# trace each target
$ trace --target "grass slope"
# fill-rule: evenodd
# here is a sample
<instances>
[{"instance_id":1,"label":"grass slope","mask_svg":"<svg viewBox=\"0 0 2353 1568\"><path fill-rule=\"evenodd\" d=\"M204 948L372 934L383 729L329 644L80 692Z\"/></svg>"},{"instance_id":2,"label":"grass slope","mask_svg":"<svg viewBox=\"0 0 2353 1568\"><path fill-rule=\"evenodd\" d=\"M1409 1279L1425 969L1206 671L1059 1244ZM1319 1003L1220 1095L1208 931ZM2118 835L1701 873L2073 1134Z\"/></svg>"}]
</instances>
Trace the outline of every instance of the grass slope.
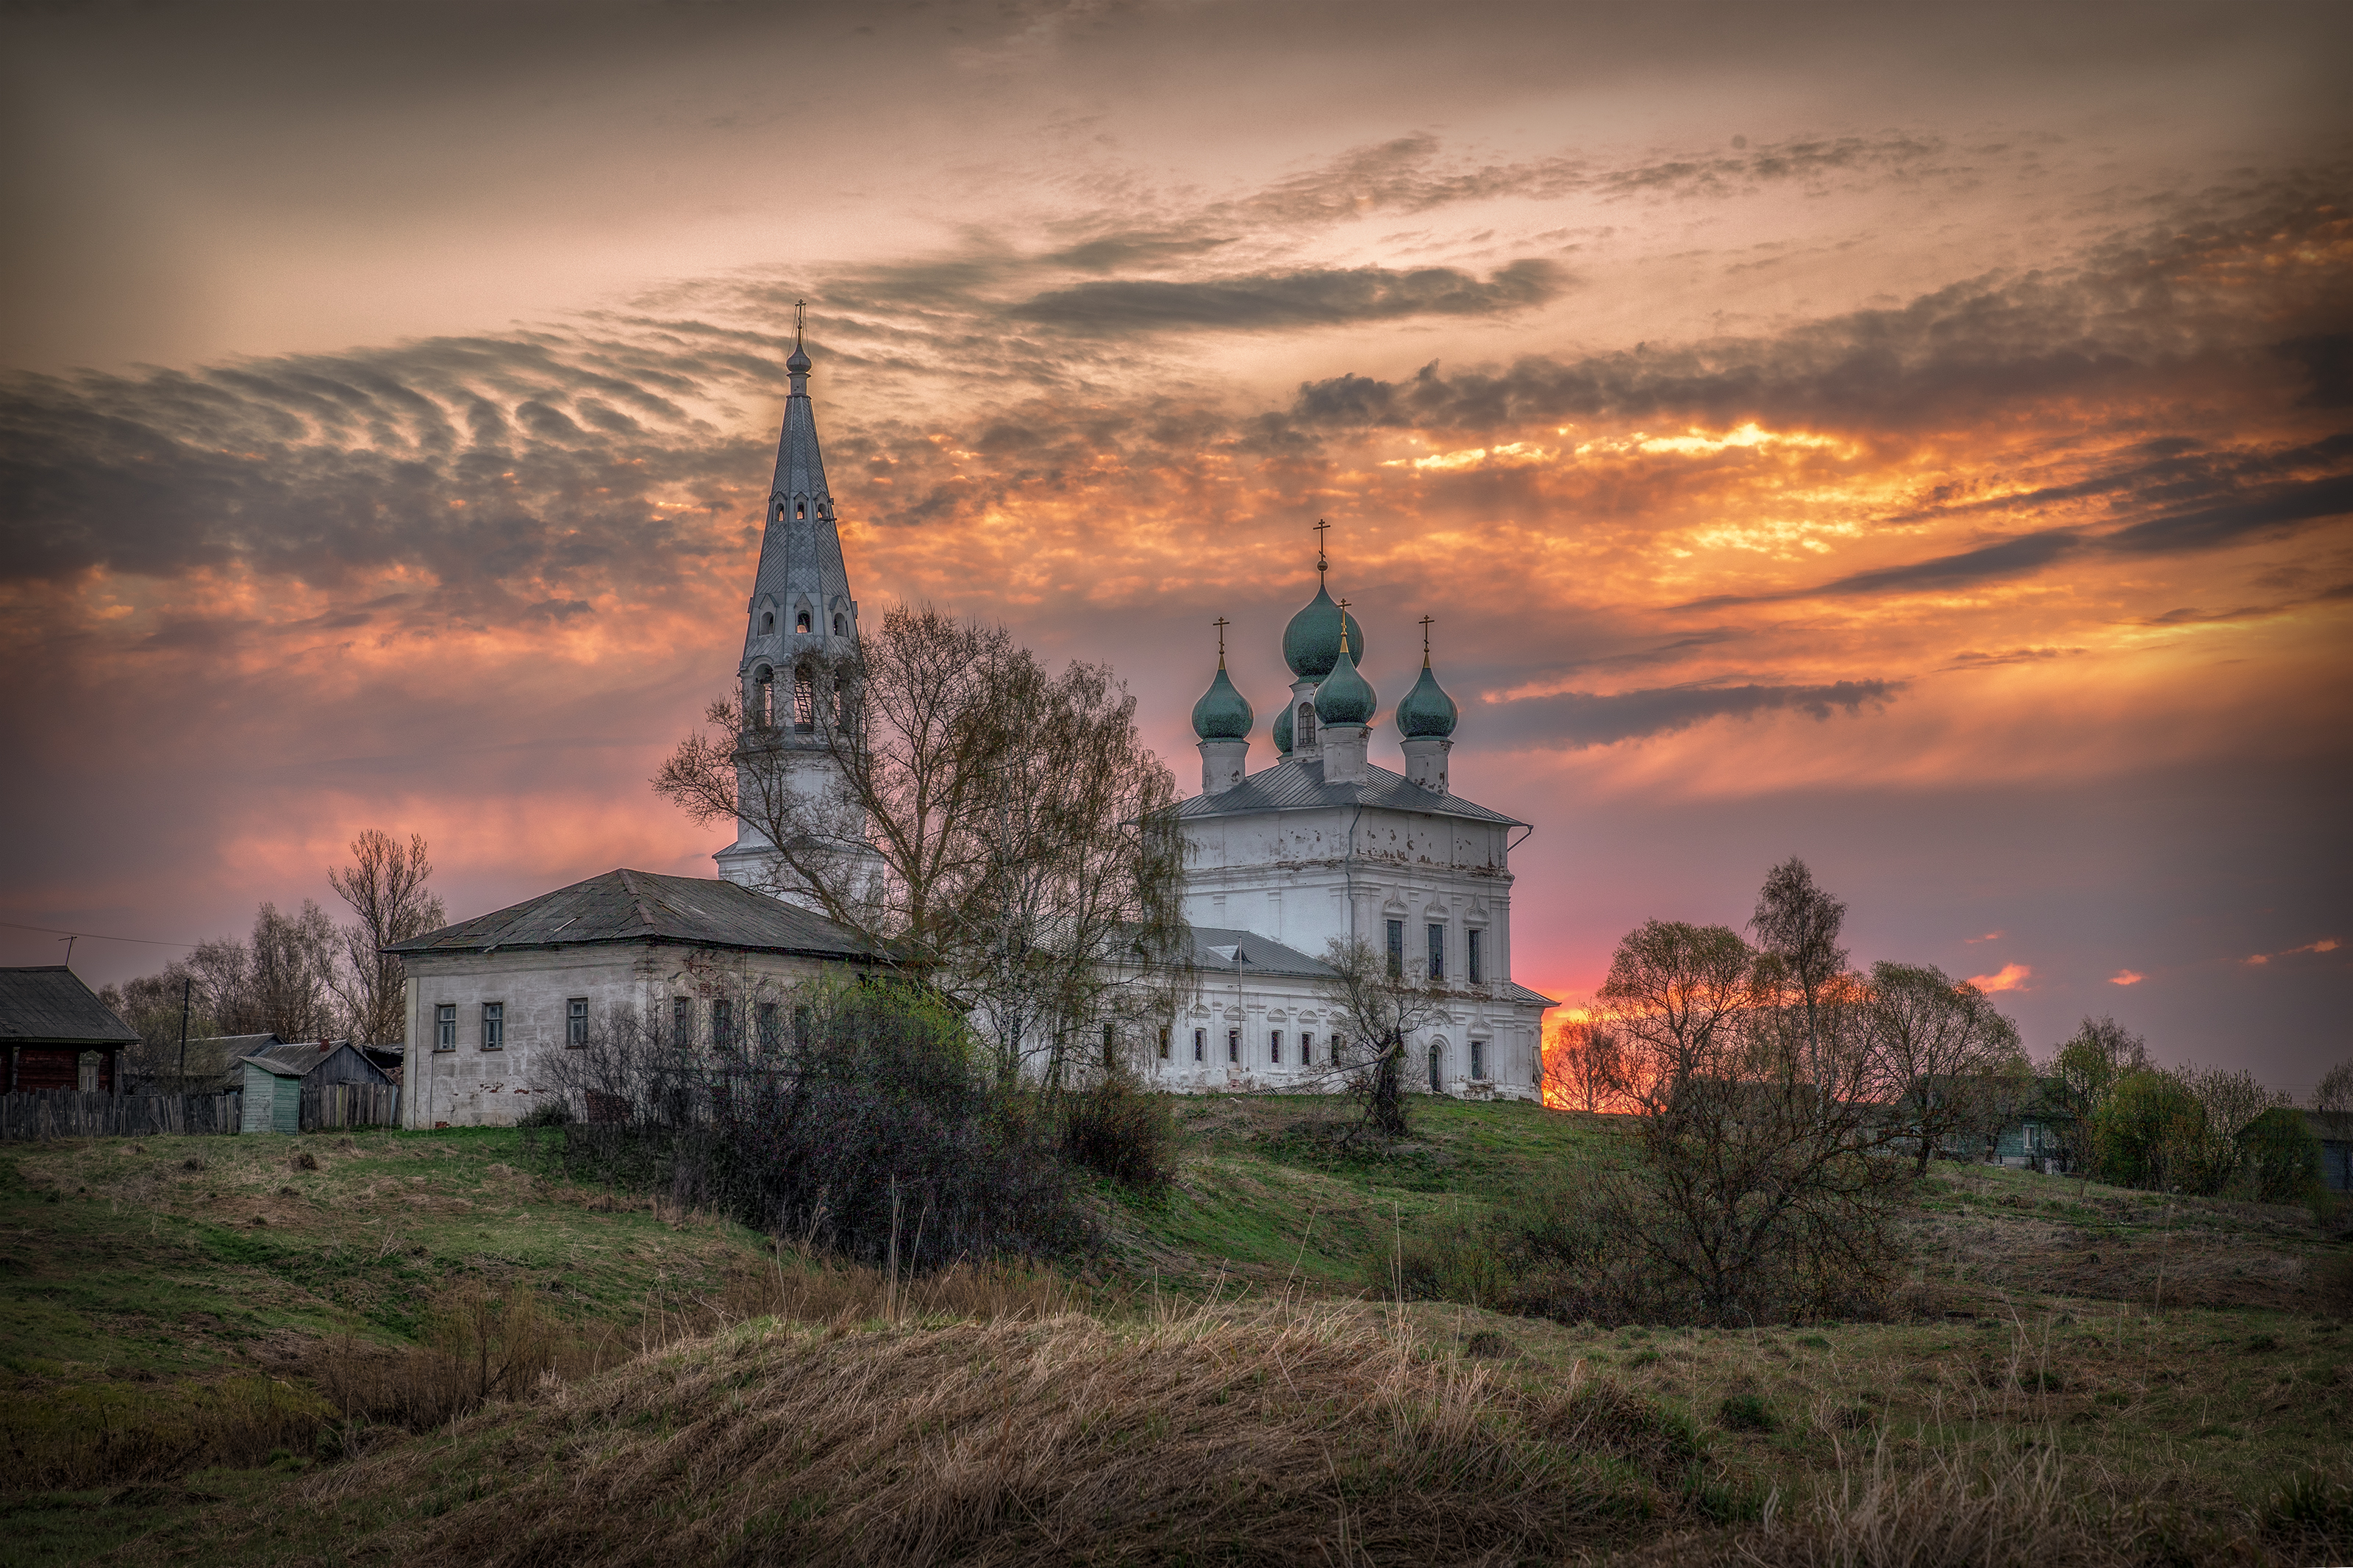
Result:
<instances>
[{"instance_id":1,"label":"grass slope","mask_svg":"<svg viewBox=\"0 0 2353 1568\"><path fill-rule=\"evenodd\" d=\"M2307 1473L2342 1480L2353 1427L2353 1303L2326 1292L2348 1251L2300 1211L2173 1202L2017 1173L1939 1165L1919 1196L1907 1321L1739 1332L1599 1329L1502 1318L1464 1303L1363 1304L1388 1249L1420 1227L1473 1221L1565 1162L1620 1157L1609 1121L1513 1105L1421 1105L1415 1142L1376 1158L1347 1153L1318 1131L1339 1110L1312 1099L1218 1097L1180 1102L1188 1147L1176 1190L1152 1203L1106 1194L1107 1249L1062 1286L944 1289L914 1304L870 1275L840 1270L814 1290L748 1232L552 1178L512 1131L123 1141L0 1149L0 1428L16 1459L0 1500L0 1562L623 1558L1307 1561L1744 1550L1766 1562L1829 1552L1832 1522L1921 1517L1955 1542L1963 1503L2052 1547L2045 1561L2176 1560L2321 1561L2353 1548L2353 1492L2282 1487ZM590 1334L680 1324L666 1349L429 1434L339 1437L335 1462L291 1439L195 1472L58 1489L40 1467L233 1405L253 1432L311 1432L322 1410L302 1373L327 1344L399 1346L418 1335L435 1296L465 1280L530 1286L551 1314Z\"/></svg>"}]
</instances>

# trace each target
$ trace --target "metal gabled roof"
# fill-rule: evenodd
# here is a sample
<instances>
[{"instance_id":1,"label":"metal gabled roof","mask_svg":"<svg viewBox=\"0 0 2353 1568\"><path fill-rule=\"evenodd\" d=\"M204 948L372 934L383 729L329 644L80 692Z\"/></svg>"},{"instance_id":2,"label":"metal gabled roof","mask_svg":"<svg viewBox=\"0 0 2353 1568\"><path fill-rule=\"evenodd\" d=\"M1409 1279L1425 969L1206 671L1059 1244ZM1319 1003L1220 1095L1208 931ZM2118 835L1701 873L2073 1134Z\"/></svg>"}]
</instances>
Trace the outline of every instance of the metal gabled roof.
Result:
<instances>
[{"instance_id":1,"label":"metal gabled roof","mask_svg":"<svg viewBox=\"0 0 2353 1568\"><path fill-rule=\"evenodd\" d=\"M1288 975L1326 979L1335 973L1327 963L1257 933L1233 928L1186 927L1191 943L1182 959L1189 967L1229 974L1239 973L1245 978L1255 975Z\"/></svg>"},{"instance_id":2,"label":"metal gabled roof","mask_svg":"<svg viewBox=\"0 0 2353 1568\"><path fill-rule=\"evenodd\" d=\"M140 1037L65 965L0 969L0 1043L96 1047L136 1042Z\"/></svg>"},{"instance_id":3,"label":"metal gabled roof","mask_svg":"<svg viewBox=\"0 0 2353 1568\"><path fill-rule=\"evenodd\" d=\"M1176 813L1180 820L1250 813L1357 805L1460 818L1508 826L1523 826L1525 823L1451 794L1441 795L1414 784L1398 773L1367 763L1366 779L1357 784L1326 784L1322 761L1287 758L1220 794L1192 796L1179 804Z\"/></svg>"},{"instance_id":4,"label":"metal gabled roof","mask_svg":"<svg viewBox=\"0 0 2353 1568\"><path fill-rule=\"evenodd\" d=\"M323 1047L316 1040L275 1043L236 1057L237 1063L251 1063L278 1077L304 1078L342 1053L349 1052L377 1079L389 1084L389 1075L347 1041L332 1042Z\"/></svg>"},{"instance_id":5,"label":"metal gabled roof","mask_svg":"<svg viewBox=\"0 0 2353 1568\"><path fill-rule=\"evenodd\" d=\"M731 882L623 869L609 872L520 903L391 945L384 951L398 953L480 952L512 947L551 947L586 943L660 941L690 945L792 953L860 963L886 962L886 955L862 937L806 910Z\"/></svg>"}]
</instances>

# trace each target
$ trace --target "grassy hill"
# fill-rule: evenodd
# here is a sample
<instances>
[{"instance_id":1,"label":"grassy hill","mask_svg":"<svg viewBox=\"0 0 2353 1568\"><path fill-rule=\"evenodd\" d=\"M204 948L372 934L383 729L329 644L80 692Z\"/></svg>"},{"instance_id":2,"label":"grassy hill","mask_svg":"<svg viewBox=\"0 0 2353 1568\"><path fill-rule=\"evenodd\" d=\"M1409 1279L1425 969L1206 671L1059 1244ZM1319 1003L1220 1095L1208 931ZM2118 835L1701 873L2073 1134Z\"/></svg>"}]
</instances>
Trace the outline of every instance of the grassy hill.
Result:
<instances>
[{"instance_id":1,"label":"grassy hill","mask_svg":"<svg viewBox=\"0 0 2353 1568\"><path fill-rule=\"evenodd\" d=\"M1920 1560L2174 1561L2341 1561L2353 1548L2353 1250L2301 1210L2164 1199L2012 1172L1937 1165L1907 1222L1915 1257L1894 1321L1739 1331L1600 1328L1504 1317L1471 1302L1384 1302L1387 1262L1427 1235L1464 1227L1571 1163L1621 1157L1609 1121L1515 1105L1427 1105L1413 1143L1373 1159L1318 1135L1335 1107L1295 1096L1180 1101L1187 1150L1176 1190L1153 1203L1106 1193L1103 1253L1060 1274L970 1272L914 1286L787 1255L732 1224L564 1180L512 1131L112 1142L0 1149L0 1429L11 1454L0 1562L733 1560L1550 1561L1578 1554L1634 1560L1894 1561L1841 1548L1867 1539L1987 1542L1989 1553ZM548 1372L471 1413L410 1432L393 1420L423 1343L459 1343L468 1310L542 1345Z\"/></svg>"}]
</instances>

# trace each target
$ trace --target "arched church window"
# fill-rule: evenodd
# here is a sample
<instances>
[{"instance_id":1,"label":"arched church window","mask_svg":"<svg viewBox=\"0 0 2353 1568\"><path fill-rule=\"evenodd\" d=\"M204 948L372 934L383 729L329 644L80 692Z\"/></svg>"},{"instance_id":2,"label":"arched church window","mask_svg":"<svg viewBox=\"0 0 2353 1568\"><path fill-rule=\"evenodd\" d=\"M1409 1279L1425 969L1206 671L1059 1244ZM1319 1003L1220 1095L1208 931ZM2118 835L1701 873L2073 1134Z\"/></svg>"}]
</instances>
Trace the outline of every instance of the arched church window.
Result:
<instances>
[{"instance_id":1,"label":"arched church window","mask_svg":"<svg viewBox=\"0 0 2353 1568\"><path fill-rule=\"evenodd\" d=\"M805 670L796 674L794 697L795 711L795 730L804 732L812 731L815 728L815 698L813 682L809 674Z\"/></svg>"},{"instance_id":2,"label":"arched church window","mask_svg":"<svg viewBox=\"0 0 2353 1568\"><path fill-rule=\"evenodd\" d=\"M1435 1093L1443 1093L1443 1047L1433 1043L1429 1053L1429 1077L1430 1092Z\"/></svg>"},{"instance_id":3,"label":"arched church window","mask_svg":"<svg viewBox=\"0 0 2353 1568\"><path fill-rule=\"evenodd\" d=\"M804 635L809 633L812 628L810 613L805 609L796 613L796 633Z\"/></svg>"},{"instance_id":4,"label":"arched church window","mask_svg":"<svg viewBox=\"0 0 2353 1568\"><path fill-rule=\"evenodd\" d=\"M833 617L833 632L836 637L844 637L848 636L847 629L846 617L839 613L836 613Z\"/></svg>"},{"instance_id":5,"label":"arched church window","mask_svg":"<svg viewBox=\"0 0 2353 1568\"><path fill-rule=\"evenodd\" d=\"M772 635L775 629L776 618L773 611L764 611L761 617L760 629L762 635Z\"/></svg>"},{"instance_id":6,"label":"arched church window","mask_svg":"<svg viewBox=\"0 0 2353 1568\"><path fill-rule=\"evenodd\" d=\"M807 520L807 500L797 500L795 505L795 515L797 520Z\"/></svg>"},{"instance_id":7,"label":"arched church window","mask_svg":"<svg viewBox=\"0 0 2353 1568\"><path fill-rule=\"evenodd\" d=\"M774 671L763 665L754 671L751 707L753 720L760 728L771 727L776 723Z\"/></svg>"},{"instance_id":8,"label":"arched church window","mask_svg":"<svg viewBox=\"0 0 2353 1568\"><path fill-rule=\"evenodd\" d=\"M1314 745L1317 719L1313 702L1309 701L1300 704L1295 727L1295 745L1303 747Z\"/></svg>"}]
</instances>

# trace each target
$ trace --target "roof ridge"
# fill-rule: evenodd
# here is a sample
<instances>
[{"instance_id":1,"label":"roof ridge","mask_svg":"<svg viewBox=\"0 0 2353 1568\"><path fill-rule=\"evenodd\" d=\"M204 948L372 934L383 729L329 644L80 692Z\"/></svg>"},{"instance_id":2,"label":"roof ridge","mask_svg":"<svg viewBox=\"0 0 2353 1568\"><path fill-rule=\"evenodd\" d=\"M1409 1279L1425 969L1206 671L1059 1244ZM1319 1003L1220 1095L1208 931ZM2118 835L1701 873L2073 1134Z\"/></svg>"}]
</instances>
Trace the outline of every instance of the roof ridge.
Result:
<instances>
[{"instance_id":1,"label":"roof ridge","mask_svg":"<svg viewBox=\"0 0 2353 1568\"><path fill-rule=\"evenodd\" d=\"M625 868L617 872L631 900L642 924L650 929L656 927L659 922L638 883L638 873Z\"/></svg>"}]
</instances>

